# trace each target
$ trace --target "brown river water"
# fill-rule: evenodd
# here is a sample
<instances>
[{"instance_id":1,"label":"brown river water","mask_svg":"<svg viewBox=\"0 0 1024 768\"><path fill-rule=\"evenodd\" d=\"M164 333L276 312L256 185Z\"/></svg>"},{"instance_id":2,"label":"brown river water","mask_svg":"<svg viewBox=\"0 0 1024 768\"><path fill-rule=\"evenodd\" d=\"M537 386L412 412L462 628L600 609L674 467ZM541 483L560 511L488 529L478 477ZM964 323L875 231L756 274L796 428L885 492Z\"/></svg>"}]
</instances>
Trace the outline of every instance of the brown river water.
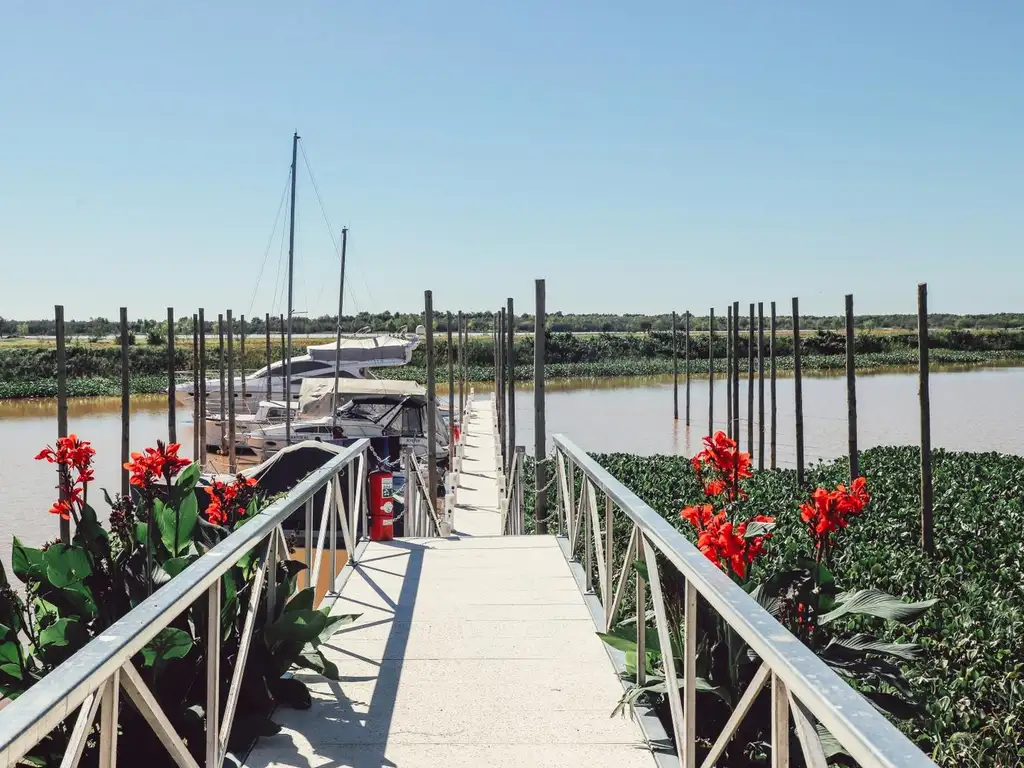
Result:
<instances>
[{"instance_id":1,"label":"brown river water","mask_svg":"<svg viewBox=\"0 0 1024 768\"><path fill-rule=\"evenodd\" d=\"M549 383L547 395L547 427L549 434L564 433L585 451L693 455L707 431L708 391L706 379L691 381L691 427L685 426L685 386L680 378L680 422L673 421L671 376L652 379L616 379ZM0 560L9 565L11 536L18 535L26 544L38 545L57 536L58 520L47 511L55 495L56 474L52 465L32 459L45 444L52 444L56 436L56 402L52 400L0 401L0 487L4 504L0 516ZM1024 368L1004 367L954 371L932 371L931 384L933 446L956 450L1024 453ZM857 376L859 442L861 449L879 445L918 443L920 432L916 374L908 371ZM89 497L102 515L106 507L98 488L119 489L120 401L109 397L73 400L69 406L69 429L96 447L96 480ZM842 376L804 378L805 450L808 461L841 456L847 450L846 383ZM139 450L167 436L166 395L133 397L130 428L132 450ZM779 465L795 466L794 388L792 378L780 378L777 383ZM517 443L533 447L533 398L531 389L516 389ZM177 429L183 455L192 455L192 413L179 412ZM715 384L716 426L725 428L725 383ZM741 413L746 419L746 379L741 382ZM746 428L744 420L742 447L746 449ZM769 385L766 380L765 395L768 412ZM445 405L448 396L441 394L438 400ZM755 415L757 410L757 384L755 380Z\"/></svg>"}]
</instances>

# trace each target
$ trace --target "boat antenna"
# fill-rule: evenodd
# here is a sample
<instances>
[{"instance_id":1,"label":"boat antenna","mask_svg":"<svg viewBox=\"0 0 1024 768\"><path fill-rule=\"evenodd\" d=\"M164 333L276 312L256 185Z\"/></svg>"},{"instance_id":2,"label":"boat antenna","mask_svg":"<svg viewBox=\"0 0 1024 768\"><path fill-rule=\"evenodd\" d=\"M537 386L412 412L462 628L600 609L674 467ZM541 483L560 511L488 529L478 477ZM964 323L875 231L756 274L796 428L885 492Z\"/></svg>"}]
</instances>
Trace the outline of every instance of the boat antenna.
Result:
<instances>
[{"instance_id":1,"label":"boat antenna","mask_svg":"<svg viewBox=\"0 0 1024 768\"><path fill-rule=\"evenodd\" d=\"M332 438L337 428L338 394L339 385L342 329L343 302L345 283L345 272L348 228L343 226L342 233L340 279L337 328L334 386L332 396Z\"/></svg>"},{"instance_id":2,"label":"boat antenna","mask_svg":"<svg viewBox=\"0 0 1024 768\"><path fill-rule=\"evenodd\" d=\"M285 371L286 381L283 393L286 405L285 411L286 423L286 448L291 442L291 374L293 323L293 294L295 219L296 195L296 176L297 154L299 135L295 131L293 138L291 169L291 175L289 235L287 315L287 336L285 364Z\"/></svg>"}]
</instances>

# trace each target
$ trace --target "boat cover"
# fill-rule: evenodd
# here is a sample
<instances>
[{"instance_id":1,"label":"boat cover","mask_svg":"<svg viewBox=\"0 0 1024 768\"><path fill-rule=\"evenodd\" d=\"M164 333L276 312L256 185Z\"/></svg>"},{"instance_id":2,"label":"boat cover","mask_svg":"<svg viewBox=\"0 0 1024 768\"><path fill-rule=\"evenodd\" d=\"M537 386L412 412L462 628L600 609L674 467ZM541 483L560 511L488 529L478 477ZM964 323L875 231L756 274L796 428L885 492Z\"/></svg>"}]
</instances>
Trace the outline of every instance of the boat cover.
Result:
<instances>
[{"instance_id":1,"label":"boat cover","mask_svg":"<svg viewBox=\"0 0 1024 768\"><path fill-rule=\"evenodd\" d=\"M426 392L422 385L411 381L372 379L352 379L338 378L338 401L339 406L356 397L376 396L401 398L406 397L414 397L425 398ZM303 417L330 416L336 381L332 379L302 379L299 400L299 408Z\"/></svg>"},{"instance_id":2,"label":"boat cover","mask_svg":"<svg viewBox=\"0 0 1024 768\"><path fill-rule=\"evenodd\" d=\"M342 338L340 345L335 341L320 345L307 346L307 352L314 361L333 361L340 356L342 362L350 364L382 364L403 365L409 363L413 350L419 345L419 338L415 335L404 337L388 334Z\"/></svg>"}]
</instances>

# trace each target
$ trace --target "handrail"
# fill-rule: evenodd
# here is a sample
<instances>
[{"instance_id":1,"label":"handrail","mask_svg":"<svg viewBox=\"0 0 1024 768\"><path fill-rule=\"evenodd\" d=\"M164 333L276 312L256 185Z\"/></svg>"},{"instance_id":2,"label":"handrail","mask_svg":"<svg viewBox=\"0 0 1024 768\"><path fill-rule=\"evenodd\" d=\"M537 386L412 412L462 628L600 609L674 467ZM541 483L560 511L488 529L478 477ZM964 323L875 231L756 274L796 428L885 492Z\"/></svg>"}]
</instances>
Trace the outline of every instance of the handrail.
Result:
<instances>
[{"instance_id":1,"label":"handrail","mask_svg":"<svg viewBox=\"0 0 1024 768\"><path fill-rule=\"evenodd\" d=\"M362 438L305 478L287 494L223 540L2 710L0 717L0 766L12 766L77 708L82 707L68 750L80 755L98 708L100 710L101 766L116 766L117 698L122 686L179 764L196 765L132 664L131 659L169 623L207 592L211 609L211 634L217 638L217 653L209 655L215 662L208 665L208 689L215 704L206 711L219 711L219 685L221 576L231 569L243 555L269 539L266 555L255 581L238 660L222 721L207 724L207 768L218 768L223 763L262 586L270 560L275 563L289 557L281 525L304 504L306 511L307 566L313 554L311 543L314 495L327 487L315 557L318 564L323 550L324 532L329 521L332 568L337 550L335 528L339 521L350 559L354 560L361 515L365 523L366 452L371 442ZM343 505L340 474L354 464L359 481L350 483L347 515ZM313 571L306 583L315 584Z\"/></svg>"},{"instance_id":2,"label":"handrail","mask_svg":"<svg viewBox=\"0 0 1024 768\"><path fill-rule=\"evenodd\" d=\"M808 713L830 731L853 759L870 768L934 768L935 764L881 714L704 555L672 525L562 434L554 436L559 519L568 536L570 553L574 553L582 524L586 579L589 587L592 548L595 552L606 631L613 626L629 573L638 557L647 563L660 645L667 649L671 644L655 552L659 553L686 578L685 617L684 681L676 681L675 664L664 664L668 691L680 690L681 695L668 694L680 765L695 766L695 715L696 597L698 593L742 637L764 663L714 745L705 765L713 765L763 686L771 680L773 765L787 765L788 757L777 762L774 757L788 755L789 717L793 716L798 737L808 765L825 765ZM613 504L633 522L632 533L616 585L612 557ZM602 536L594 488L605 495L605 531ZM645 621L637 621L637 646L645 648ZM578 505L575 496L576 467L583 473ZM644 578L637 572L638 603L646 588ZM643 683L643 663L638 666L638 683Z\"/></svg>"},{"instance_id":3,"label":"handrail","mask_svg":"<svg viewBox=\"0 0 1024 768\"><path fill-rule=\"evenodd\" d=\"M501 519L500 528L503 535L525 535L525 512L523 494L523 471L525 459L525 448L517 445L512 457L504 493L501 498Z\"/></svg>"}]
</instances>

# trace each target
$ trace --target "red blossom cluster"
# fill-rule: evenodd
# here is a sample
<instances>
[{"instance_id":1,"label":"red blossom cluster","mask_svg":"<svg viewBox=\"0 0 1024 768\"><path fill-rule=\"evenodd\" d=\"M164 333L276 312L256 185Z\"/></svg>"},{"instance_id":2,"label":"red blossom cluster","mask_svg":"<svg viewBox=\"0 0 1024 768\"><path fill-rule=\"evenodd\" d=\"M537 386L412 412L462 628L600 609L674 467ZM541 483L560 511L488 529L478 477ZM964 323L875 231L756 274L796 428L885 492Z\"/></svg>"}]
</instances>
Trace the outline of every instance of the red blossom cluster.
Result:
<instances>
[{"instance_id":1,"label":"red blossom cluster","mask_svg":"<svg viewBox=\"0 0 1024 768\"><path fill-rule=\"evenodd\" d=\"M774 518L762 515L757 515L749 521L734 524L726 518L725 510L715 513L711 504L685 507L681 513L682 517L693 525L698 531L697 545L707 558L726 571L730 568L741 579L746 578L747 568L763 551L766 540L771 536L770 532L746 538L746 534L749 524L755 522L767 524L774 524Z\"/></svg>"},{"instance_id":2,"label":"red blossom cluster","mask_svg":"<svg viewBox=\"0 0 1024 768\"><path fill-rule=\"evenodd\" d=\"M177 454L181 447L177 442L166 445L161 441L157 441L157 448L146 448L143 453L135 452L131 454L131 461L124 464L124 468L131 473L130 484L137 487L145 494L152 491L156 481L162 478L169 483L172 477L192 464L191 460L184 458L179 458Z\"/></svg>"},{"instance_id":3,"label":"red blossom cluster","mask_svg":"<svg viewBox=\"0 0 1024 768\"><path fill-rule=\"evenodd\" d=\"M844 484L838 484L832 492L820 487L812 493L811 502L802 504L800 508L802 520L808 524L811 536L815 539L819 557L827 550L833 534L847 526L851 517L861 514L870 499L866 486L865 478L861 477L854 480L849 489Z\"/></svg>"},{"instance_id":4,"label":"red blossom cluster","mask_svg":"<svg viewBox=\"0 0 1024 768\"><path fill-rule=\"evenodd\" d=\"M253 478L246 478L240 473L233 482L227 483L216 479L211 486L204 488L210 499L206 512L208 521L213 524L222 525L229 525L245 515L248 506L256 492L257 480Z\"/></svg>"},{"instance_id":5,"label":"red blossom cluster","mask_svg":"<svg viewBox=\"0 0 1024 768\"><path fill-rule=\"evenodd\" d=\"M713 497L726 494L731 501L745 497L745 493L739 489L739 479L752 478L750 454L739 451L737 442L731 439L722 431L718 431L712 436L703 438L705 448L690 460L699 479L704 486L706 496Z\"/></svg>"},{"instance_id":6,"label":"red blossom cluster","mask_svg":"<svg viewBox=\"0 0 1024 768\"><path fill-rule=\"evenodd\" d=\"M60 498L48 510L66 520L70 520L72 515L78 516L86 502L87 484L94 479L92 460L95 454L90 442L80 440L76 434L57 439L56 449L47 446L36 456L36 460L45 460L58 466Z\"/></svg>"}]
</instances>

